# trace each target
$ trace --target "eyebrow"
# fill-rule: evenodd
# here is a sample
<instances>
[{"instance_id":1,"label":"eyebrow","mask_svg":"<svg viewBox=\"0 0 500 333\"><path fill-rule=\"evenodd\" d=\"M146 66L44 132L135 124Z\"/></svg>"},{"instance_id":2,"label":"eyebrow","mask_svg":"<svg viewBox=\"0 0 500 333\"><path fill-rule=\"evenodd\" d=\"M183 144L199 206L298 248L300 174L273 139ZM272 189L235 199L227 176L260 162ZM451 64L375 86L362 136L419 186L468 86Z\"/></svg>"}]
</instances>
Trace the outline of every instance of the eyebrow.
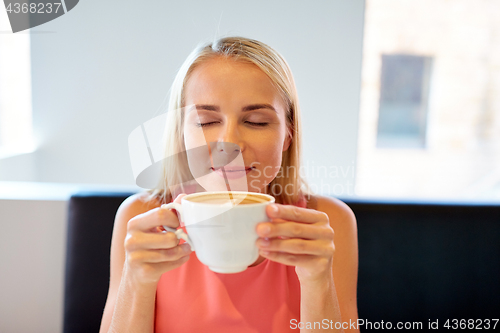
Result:
<instances>
[{"instance_id":1,"label":"eyebrow","mask_svg":"<svg viewBox=\"0 0 500 333\"><path fill-rule=\"evenodd\" d=\"M195 107L195 109L200 109L204 110L220 112L220 108L218 106L205 104L196 104Z\"/></svg>"},{"instance_id":2,"label":"eyebrow","mask_svg":"<svg viewBox=\"0 0 500 333\"><path fill-rule=\"evenodd\" d=\"M276 112L276 110L272 105L265 103L263 104L255 104L246 106L243 108L242 109L243 112L248 111L256 110L261 109L269 109L275 112Z\"/></svg>"},{"instance_id":3,"label":"eyebrow","mask_svg":"<svg viewBox=\"0 0 500 333\"><path fill-rule=\"evenodd\" d=\"M270 104L264 103L260 103L262 104L256 104L248 105L242 108L243 113L244 112L251 111L261 109L269 109L275 112L277 112L275 108ZM199 109L210 111L220 112L220 107L215 105L203 104L196 104L194 108Z\"/></svg>"}]
</instances>

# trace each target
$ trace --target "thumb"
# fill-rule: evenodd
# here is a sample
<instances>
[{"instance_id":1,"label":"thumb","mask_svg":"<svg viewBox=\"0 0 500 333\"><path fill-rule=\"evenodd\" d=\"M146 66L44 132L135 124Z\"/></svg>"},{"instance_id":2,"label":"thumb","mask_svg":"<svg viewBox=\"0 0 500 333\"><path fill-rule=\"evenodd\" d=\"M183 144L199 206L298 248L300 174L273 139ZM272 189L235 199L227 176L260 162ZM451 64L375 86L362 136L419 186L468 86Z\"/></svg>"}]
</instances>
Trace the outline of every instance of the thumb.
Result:
<instances>
[{"instance_id":1,"label":"thumb","mask_svg":"<svg viewBox=\"0 0 500 333\"><path fill-rule=\"evenodd\" d=\"M179 194L175 199L173 202L177 203L181 203L181 199L185 196L187 195L184 193L181 194Z\"/></svg>"},{"instance_id":2,"label":"thumb","mask_svg":"<svg viewBox=\"0 0 500 333\"><path fill-rule=\"evenodd\" d=\"M173 209L173 211L175 211L178 217L179 223L180 221L180 226L182 227L184 226L184 222L182 217L180 213L180 212L176 211L178 210ZM182 193L177 196L173 202L180 204L183 197L187 195L184 193Z\"/></svg>"}]
</instances>

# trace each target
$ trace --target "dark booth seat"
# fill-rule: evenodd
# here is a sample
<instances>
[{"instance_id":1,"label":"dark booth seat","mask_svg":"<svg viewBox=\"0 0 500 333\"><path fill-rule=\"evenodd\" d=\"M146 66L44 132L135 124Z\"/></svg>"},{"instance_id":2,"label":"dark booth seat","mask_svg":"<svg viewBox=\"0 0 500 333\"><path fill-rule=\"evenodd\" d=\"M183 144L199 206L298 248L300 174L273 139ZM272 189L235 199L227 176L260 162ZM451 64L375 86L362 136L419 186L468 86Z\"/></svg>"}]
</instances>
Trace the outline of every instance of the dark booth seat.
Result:
<instances>
[{"instance_id":1,"label":"dark booth seat","mask_svg":"<svg viewBox=\"0 0 500 333\"><path fill-rule=\"evenodd\" d=\"M87 192L72 195L69 202L67 244L66 257L63 332L98 332L109 285L109 258L112 232L114 219L117 209L124 200L134 193L102 193L98 192L92 193Z\"/></svg>"},{"instance_id":2,"label":"dark booth seat","mask_svg":"<svg viewBox=\"0 0 500 333\"><path fill-rule=\"evenodd\" d=\"M358 310L360 318L373 322L420 321L426 329L428 321L440 320L440 325L447 319L475 319L498 318L500 306L500 204L432 203L413 202L401 203L377 201L350 200L345 200L357 216L359 244ZM114 217L121 202L132 193L80 193L72 196L69 203L68 232L64 308L64 332L98 332L109 285L109 251Z\"/></svg>"},{"instance_id":3,"label":"dark booth seat","mask_svg":"<svg viewBox=\"0 0 500 333\"><path fill-rule=\"evenodd\" d=\"M394 325L400 321L419 321L426 328L429 321L439 320L440 326L448 319L475 319L498 318L500 305L500 204L442 203L431 203L415 202L411 203L365 202L345 200L355 213L358 223L359 255L358 302L359 317L372 322L391 321Z\"/></svg>"}]
</instances>

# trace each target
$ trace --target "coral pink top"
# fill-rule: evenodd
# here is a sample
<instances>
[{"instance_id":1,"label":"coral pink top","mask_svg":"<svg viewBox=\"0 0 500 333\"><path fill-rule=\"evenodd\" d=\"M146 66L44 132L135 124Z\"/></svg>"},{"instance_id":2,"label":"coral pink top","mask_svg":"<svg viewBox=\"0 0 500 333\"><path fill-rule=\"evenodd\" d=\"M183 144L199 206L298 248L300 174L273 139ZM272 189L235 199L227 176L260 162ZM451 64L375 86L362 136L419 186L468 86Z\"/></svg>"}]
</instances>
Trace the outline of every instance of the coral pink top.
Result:
<instances>
[{"instance_id":1,"label":"coral pink top","mask_svg":"<svg viewBox=\"0 0 500 333\"><path fill-rule=\"evenodd\" d=\"M193 251L188 262L180 267L162 275L157 288L155 323L155 332L216 332L220 333L229 332L247 333L280 332L291 332L291 319L300 320L300 286L294 266L286 266L266 259L261 263L253 267L249 267L243 272L231 274L222 274L213 272L200 262Z\"/></svg>"}]
</instances>

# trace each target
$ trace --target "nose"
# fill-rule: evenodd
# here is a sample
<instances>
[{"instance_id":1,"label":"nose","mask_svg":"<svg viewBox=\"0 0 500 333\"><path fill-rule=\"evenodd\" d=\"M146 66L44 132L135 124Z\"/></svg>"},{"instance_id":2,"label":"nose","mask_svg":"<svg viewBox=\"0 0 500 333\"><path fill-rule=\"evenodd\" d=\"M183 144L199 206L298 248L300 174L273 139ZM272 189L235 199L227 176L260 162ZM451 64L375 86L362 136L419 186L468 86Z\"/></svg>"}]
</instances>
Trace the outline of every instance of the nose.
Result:
<instances>
[{"instance_id":1,"label":"nose","mask_svg":"<svg viewBox=\"0 0 500 333\"><path fill-rule=\"evenodd\" d=\"M216 142L216 148L217 152L226 154L227 155L228 155L235 153L239 153L240 152L240 148L238 144L230 142L224 142L218 141L220 142Z\"/></svg>"},{"instance_id":2,"label":"nose","mask_svg":"<svg viewBox=\"0 0 500 333\"><path fill-rule=\"evenodd\" d=\"M241 134L238 129L236 121L228 121L225 125L221 132L217 142L217 150L219 153L232 154L236 153L243 152L244 148L243 140L242 139Z\"/></svg>"},{"instance_id":3,"label":"nose","mask_svg":"<svg viewBox=\"0 0 500 333\"><path fill-rule=\"evenodd\" d=\"M236 126L238 125L227 124L221 129L222 131L218 133L219 135L216 142L211 142L212 159L213 167L216 168L222 167L231 163L234 159L238 157L243 150L241 137Z\"/></svg>"},{"instance_id":4,"label":"nose","mask_svg":"<svg viewBox=\"0 0 500 333\"><path fill-rule=\"evenodd\" d=\"M227 165L232 162L236 158L237 158L240 152L240 148L237 144L229 142L211 142L211 152L212 166L217 169L218 168L223 167Z\"/></svg>"}]
</instances>

